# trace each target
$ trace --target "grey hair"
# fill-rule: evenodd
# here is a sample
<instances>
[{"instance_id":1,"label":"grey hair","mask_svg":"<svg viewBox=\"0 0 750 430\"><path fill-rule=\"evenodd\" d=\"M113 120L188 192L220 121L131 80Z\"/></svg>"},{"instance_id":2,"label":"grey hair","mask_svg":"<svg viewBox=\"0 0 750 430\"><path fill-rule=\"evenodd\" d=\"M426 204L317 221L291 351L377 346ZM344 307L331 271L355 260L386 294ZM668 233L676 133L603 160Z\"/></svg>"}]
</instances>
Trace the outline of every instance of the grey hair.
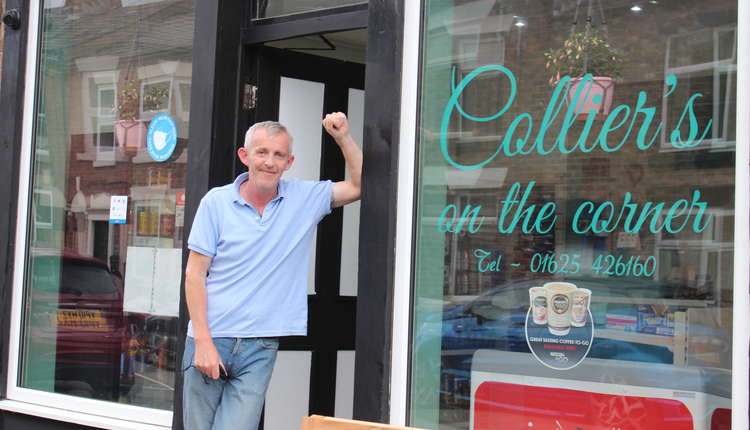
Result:
<instances>
[{"instance_id":1,"label":"grey hair","mask_svg":"<svg viewBox=\"0 0 750 430\"><path fill-rule=\"evenodd\" d=\"M289 138L289 153L292 154L292 142L293 140L286 127L280 123L275 121L264 121L262 122L258 122L252 125L247 131L245 136L244 145L245 149L250 149L253 143L253 137L256 130L261 129L265 130L268 136L274 136L281 133L286 134Z\"/></svg>"}]
</instances>

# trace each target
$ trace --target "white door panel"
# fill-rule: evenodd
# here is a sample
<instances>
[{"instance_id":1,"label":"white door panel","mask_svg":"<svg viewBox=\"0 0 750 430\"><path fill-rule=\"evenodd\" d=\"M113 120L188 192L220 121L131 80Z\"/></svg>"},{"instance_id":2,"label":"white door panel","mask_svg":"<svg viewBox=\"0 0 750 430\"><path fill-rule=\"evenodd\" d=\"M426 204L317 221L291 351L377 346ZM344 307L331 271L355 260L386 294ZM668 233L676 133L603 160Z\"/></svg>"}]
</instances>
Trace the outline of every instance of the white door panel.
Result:
<instances>
[{"instance_id":1,"label":"white door panel","mask_svg":"<svg viewBox=\"0 0 750 430\"><path fill-rule=\"evenodd\" d=\"M316 181L320 180L322 124L325 84L318 82L281 77L279 107L279 121L286 126L293 139L293 153L295 160L284 176L288 178ZM315 266L317 233L313 240L308 272L308 294L315 294Z\"/></svg>"}]
</instances>

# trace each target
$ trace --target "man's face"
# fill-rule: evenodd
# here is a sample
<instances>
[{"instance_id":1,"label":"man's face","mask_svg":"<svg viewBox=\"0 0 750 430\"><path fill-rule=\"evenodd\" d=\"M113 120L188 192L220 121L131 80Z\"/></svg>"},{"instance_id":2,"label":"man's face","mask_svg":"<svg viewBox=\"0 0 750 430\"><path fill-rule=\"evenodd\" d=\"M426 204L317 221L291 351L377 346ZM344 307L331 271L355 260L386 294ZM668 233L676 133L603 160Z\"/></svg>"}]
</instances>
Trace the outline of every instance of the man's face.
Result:
<instances>
[{"instance_id":1,"label":"man's face","mask_svg":"<svg viewBox=\"0 0 750 430\"><path fill-rule=\"evenodd\" d=\"M275 191L283 173L291 167L294 158L290 153L290 137L284 133L278 133L272 136L268 135L265 129L259 129L254 132L252 146L247 150L243 147L238 150L238 154L242 163L248 167L250 181L259 191Z\"/></svg>"}]
</instances>

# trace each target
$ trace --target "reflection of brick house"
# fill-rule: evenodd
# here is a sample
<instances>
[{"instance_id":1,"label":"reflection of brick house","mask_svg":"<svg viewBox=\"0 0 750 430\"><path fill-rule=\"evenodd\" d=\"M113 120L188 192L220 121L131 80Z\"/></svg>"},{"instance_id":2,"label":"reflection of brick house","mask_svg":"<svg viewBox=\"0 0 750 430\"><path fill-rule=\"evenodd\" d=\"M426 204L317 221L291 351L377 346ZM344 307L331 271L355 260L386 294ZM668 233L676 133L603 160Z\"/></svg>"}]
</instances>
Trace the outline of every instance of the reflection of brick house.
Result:
<instances>
[{"instance_id":1,"label":"reflection of brick house","mask_svg":"<svg viewBox=\"0 0 750 430\"><path fill-rule=\"evenodd\" d=\"M125 254L128 246L159 245L172 248L181 246L182 228L175 225L176 195L185 189L184 163L163 163L149 162L143 148L138 153L128 154L118 147L117 160L108 165L97 165L97 160L89 157L91 150L85 142L92 136L80 134L71 136L68 164L69 175L65 190L65 199L67 203L65 247L89 255L93 255L113 265L112 269L124 273ZM108 224L110 196L128 196L128 212L126 225ZM188 144L185 139L178 139L177 147L170 161L179 158ZM95 244L108 246L95 250Z\"/></svg>"}]
</instances>

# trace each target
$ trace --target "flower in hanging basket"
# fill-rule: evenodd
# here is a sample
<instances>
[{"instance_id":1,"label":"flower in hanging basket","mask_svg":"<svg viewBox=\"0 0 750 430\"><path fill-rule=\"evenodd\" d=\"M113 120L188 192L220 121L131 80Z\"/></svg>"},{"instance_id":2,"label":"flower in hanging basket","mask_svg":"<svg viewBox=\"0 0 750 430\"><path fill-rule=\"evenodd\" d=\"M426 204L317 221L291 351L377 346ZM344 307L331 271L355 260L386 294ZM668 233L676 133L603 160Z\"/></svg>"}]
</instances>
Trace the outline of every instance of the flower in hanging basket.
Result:
<instances>
[{"instance_id":1,"label":"flower in hanging basket","mask_svg":"<svg viewBox=\"0 0 750 430\"><path fill-rule=\"evenodd\" d=\"M147 129L143 123L138 120L140 109L140 100L139 94L140 80L128 80L118 92L117 107L117 112L118 120L115 125L115 133L118 147L123 149L128 152L135 153L145 146Z\"/></svg>"},{"instance_id":2,"label":"flower in hanging basket","mask_svg":"<svg viewBox=\"0 0 750 430\"><path fill-rule=\"evenodd\" d=\"M602 33L591 28L588 32L573 32L563 43L562 47L545 52L546 67L551 73L549 84L555 85L565 76L571 76L571 84L568 90L568 100L574 104L575 113L585 113L593 110L599 118L608 115L612 101L614 90L614 78L620 76L626 53L612 47ZM592 75L588 80L584 80L584 76Z\"/></svg>"},{"instance_id":3,"label":"flower in hanging basket","mask_svg":"<svg viewBox=\"0 0 750 430\"><path fill-rule=\"evenodd\" d=\"M625 57L624 52L611 46L604 35L599 31L593 29L588 32L574 32L564 41L562 47L550 50L544 53L546 60L546 68L552 73L549 81L551 85L555 85L563 76L580 77L588 73L596 77L606 77L615 78L620 76Z\"/></svg>"},{"instance_id":4,"label":"flower in hanging basket","mask_svg":"<svg viewBox=\"0 0 750 430\"><path fill-rule=\"evenodd\" d=\"M117 109L118 118L121 120L134 120L138 118L139 114L139 94L140 80L130 80L126 81L122 89L118 92Z\"/></svg>"}]
</instances>

